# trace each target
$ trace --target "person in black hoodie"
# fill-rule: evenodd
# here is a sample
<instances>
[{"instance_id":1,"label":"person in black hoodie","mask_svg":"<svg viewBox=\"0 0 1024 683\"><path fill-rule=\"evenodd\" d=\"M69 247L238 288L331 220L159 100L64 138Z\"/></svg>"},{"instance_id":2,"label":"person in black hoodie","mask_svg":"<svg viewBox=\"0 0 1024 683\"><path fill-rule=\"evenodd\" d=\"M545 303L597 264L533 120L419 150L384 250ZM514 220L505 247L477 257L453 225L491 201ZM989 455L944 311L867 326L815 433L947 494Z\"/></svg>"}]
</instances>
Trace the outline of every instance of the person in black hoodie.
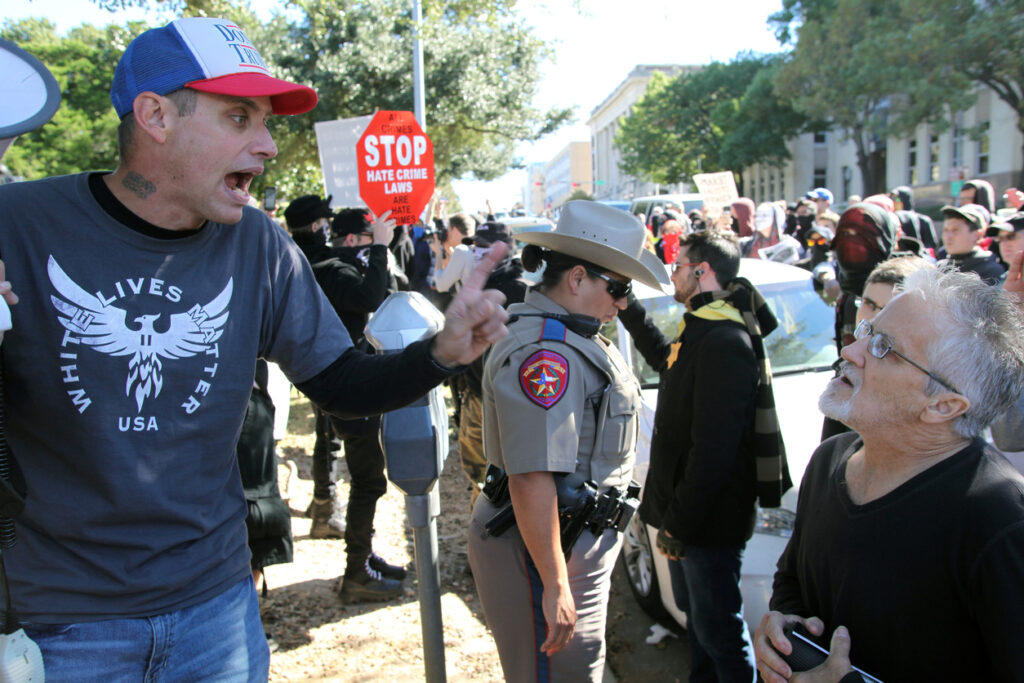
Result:
<instances>
[{"instance_id":1,"label":"person in black hoodie","mask_svg":"<svg viewBox=\"0 0 1024 683\"><path fill-rule=\"evenodd\" d=\"M889 191L889 195L893 200L896 206L896 214L905 236L916 239L925 247L933 250L939 247L941 243L936 234L933 222L931 218L914 210L913 203L913 190L907 186L898 186Z\"/></svg>"},{"instance_id":2,"label":"person in black hoodie","mask_svg":"<svg viewBox=\"0 0 1024 683\"><path fill-rule=\"evenodd\" d=\"M995 202L995 193L991 184L987 181L979 179L973 179L965 181L961 188L956 202L957 206L964 206L970 204L975 204L983 207L988 211L990 215L995 213L996 209Z\"/></svg>"},{"instance_id":3,"label":"person in black hoodie","mask_svg":"<svg viewBox=\"0 0 1024 683\"><path fill-rule=\"evenodd\" d=\"M313 518L310 536L316 538L339 537L342 533L338 521L332 519L334 493L331 478L332 436L342 439L351 482L343 532L346 544L346 568L337 590L345 602L392 599L401 595L405 569L389 564L372 551L372 536L376 502L385 492L384 459L379 440L379 416L355 420L342 420L315 410L317 425L313 459L314 498L307 513ZM333 220L331 232L342 241L340 245L328 246L325 228L317 227L330 212L329 201L311 195L294 200L284 214L296 242L311 263L316 280L339 316L356 346L366 350L363 330L370 316L396 286L388 268L388 246L392 240L395 224L386 214L371 221L372 215L366 209L343 209Z\"/></svg>"}]
</instances>

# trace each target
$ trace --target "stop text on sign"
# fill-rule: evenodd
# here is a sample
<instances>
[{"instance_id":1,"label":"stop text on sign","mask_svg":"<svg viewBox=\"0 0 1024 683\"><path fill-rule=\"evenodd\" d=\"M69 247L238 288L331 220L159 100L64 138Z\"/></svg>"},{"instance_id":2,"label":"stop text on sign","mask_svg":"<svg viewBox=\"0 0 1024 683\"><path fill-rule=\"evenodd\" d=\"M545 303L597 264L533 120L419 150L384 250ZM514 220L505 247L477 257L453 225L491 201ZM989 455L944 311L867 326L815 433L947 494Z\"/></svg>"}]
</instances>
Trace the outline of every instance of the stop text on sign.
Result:
<instances>
[{"instance_id":1,"label":"stop text on sign","mask_svg":"<svg viewBox=\"0 0 1024 683\"><path fill-rule=\"evenodd\" d=\"M401 224L413 224L432 195L434 188L433 148L430 139L422 130L411 112L384 111L376 113L357 145L357 159L359 170L360 196L375 213L379 214L386 210L392 211L392 216Z\"/></svg>"}]
</instances>

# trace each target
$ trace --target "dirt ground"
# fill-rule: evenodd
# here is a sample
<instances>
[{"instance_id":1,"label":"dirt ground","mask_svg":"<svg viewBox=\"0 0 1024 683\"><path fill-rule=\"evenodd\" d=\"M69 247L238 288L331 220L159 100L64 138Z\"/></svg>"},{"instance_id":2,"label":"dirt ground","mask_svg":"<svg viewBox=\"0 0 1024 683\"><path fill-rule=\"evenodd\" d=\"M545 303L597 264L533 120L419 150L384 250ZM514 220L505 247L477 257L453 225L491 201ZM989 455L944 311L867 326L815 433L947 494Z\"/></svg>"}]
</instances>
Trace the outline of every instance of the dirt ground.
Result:
<instances>
[{"instance_id":1,"label":"dirt ground","mask_svg":"<svg viewBox=\"0 0 1024 683\"><path fill-rule=\"evenodd\" d=\"M279 469L282 492L291 507L295 554L294 563L267 567L266 574L269 592L262 605L264 624L277 647L271 657L271 682L329 681L364 682L418 681L424 678L422 639L415 572L413 532L406 522L404 497L393 485L377 505L375 550L393 564L405 564L410 570L404 598L388 603L344 605L334 590L345 565L343 540L315 540L308 537L310 520L303 515L312 495L311 458L313 443L313 417L306 399L293 390L287 437L278 444L283 461ZM502 681L500 665L467 569L465 531L468 525L470 491L458 463L457 444L454 439L440 482L441 511L437 526L447 675L448 681ZM686 680L689 658L684 638L668 638L656 646L644 643L653 622L636 607L620 567L616 569L609 611L607 681L633 682ZM338 488L342 500L347 498L347 473L342 462Z\"/></svg>"}]
</instances>

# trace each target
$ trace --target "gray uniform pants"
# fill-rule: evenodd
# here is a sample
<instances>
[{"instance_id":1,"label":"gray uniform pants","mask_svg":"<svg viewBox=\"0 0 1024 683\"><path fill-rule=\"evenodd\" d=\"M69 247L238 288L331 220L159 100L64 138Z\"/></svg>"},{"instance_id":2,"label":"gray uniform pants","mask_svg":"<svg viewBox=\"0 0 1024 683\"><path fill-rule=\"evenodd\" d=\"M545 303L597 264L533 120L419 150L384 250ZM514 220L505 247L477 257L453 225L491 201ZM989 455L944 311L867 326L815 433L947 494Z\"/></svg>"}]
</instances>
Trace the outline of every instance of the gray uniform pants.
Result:
<instances>
[{"instance_id":1,"label":"gray uniform pants","mask_svg":"<svg viewBox=\"0 0 1024 683\"><path fill-rule=\"evenodd\" d=\"M567 568L572 593L578 618L573 636L565 649L550 657L540 652L539 648L546 638L546 626L541 603L543 588L517 528L513 527L500 537L484 537L484 526L497 510L485 496L479 496L474 507L468 542L469 561L485 615L497 646L505 678L509 683L586 681L600 683L603 675L605 652L605 630L611 575L621 544L621 535L611 528L597 537L585 530L574 547Z\"/></svg>"}]
</instances>

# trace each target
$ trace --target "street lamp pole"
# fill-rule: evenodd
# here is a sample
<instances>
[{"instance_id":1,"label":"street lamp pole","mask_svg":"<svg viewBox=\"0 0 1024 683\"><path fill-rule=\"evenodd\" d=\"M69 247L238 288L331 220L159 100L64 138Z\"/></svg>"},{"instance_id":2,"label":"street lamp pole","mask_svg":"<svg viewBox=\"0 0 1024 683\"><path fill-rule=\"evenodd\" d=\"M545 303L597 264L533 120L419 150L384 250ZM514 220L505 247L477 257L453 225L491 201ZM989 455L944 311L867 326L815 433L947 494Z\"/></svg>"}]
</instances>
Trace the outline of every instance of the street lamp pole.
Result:
<instances>
[{"instance_id":1,"label":"street lamp pole","mask_svg":"<svg viewBox=\"0 0 1024 683\"><path fill-rule=\"evenodd\" d=\"M424 70L423 59L423 47L420 39L422 23L422 12L420 0L413 0L413 64L414 110L415 118L425 133L427 129L425 121Z\"/></svg>"}]
</instances>

